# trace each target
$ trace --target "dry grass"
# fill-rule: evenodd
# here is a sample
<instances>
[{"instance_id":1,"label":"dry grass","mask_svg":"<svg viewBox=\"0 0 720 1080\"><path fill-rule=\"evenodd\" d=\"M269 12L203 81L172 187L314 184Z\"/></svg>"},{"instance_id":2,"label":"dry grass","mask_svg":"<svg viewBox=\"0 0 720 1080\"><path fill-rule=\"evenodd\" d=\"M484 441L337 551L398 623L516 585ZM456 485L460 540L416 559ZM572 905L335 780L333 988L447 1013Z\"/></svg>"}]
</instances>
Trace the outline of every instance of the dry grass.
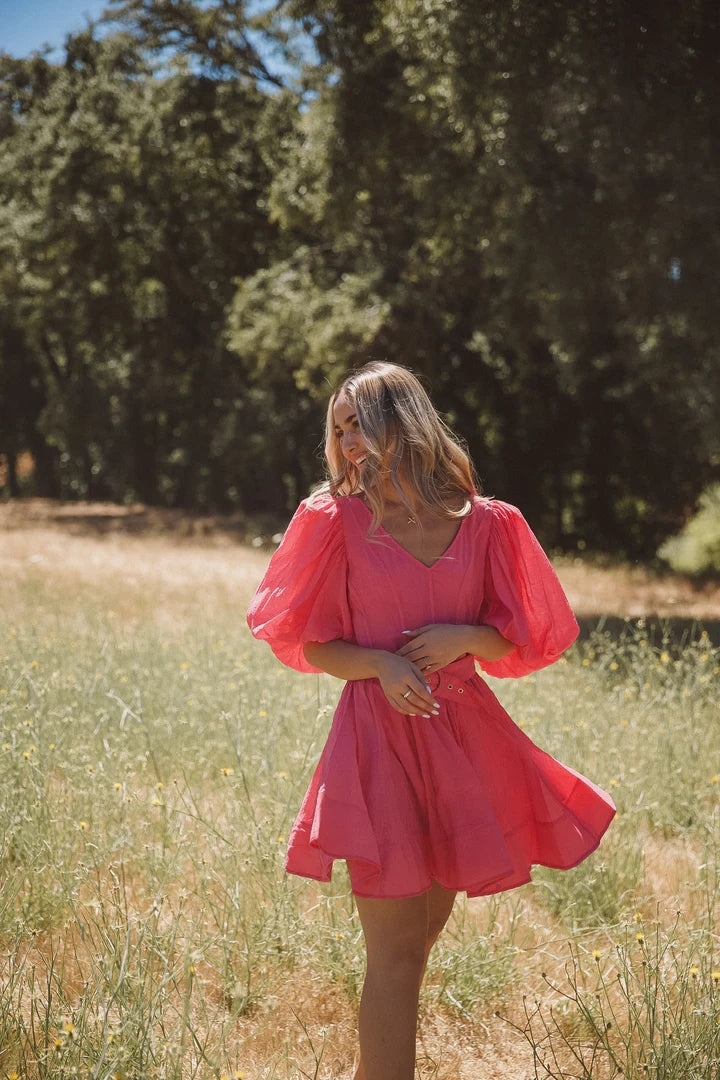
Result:
<instances>
[{"instance_id":1,"label":"dry grass","mask_svg":"<svg viewBox=\"0 0 720 1080\"><path fill-rule=\"evenodd\" d=\"M720 620L720 584L712 581L698 581L687 575L651 572L642 566L616 565L599 565L583 560L562 558L557 561L558 573L572 606L580 616L607 615L634 617L653 615L662 618L682 617L703 620Z\"/></svg>"},{"instance_id":2,"label":"dry grass","mask_svg":"<svg viewBox=\"0 0 720 1080\"><path fill-rule=\"evenodd\" d=\"M0 608L7 630L0 680L6 751L0 765L6 821L1 852L6 881L0 939L6 967L0 976L0 1079L17 1070L18 1048L35 1023L35 1061L41 1006L51 1044L46 1069L27 1065L23 1079L116 1075L103 1070L102 1010L126 949L124 993L107 1010L107 1023L128 1046L116 1074L131 1078L231 1077L240 1070L248 1080L346 1079L352 1071L362 947L344 875L327 887L283 878L283 841L329 721L337 683L285 673L245 633L244 610L268 557L226 533L177 535L164 526L134 534L121 526L94 528L91 511L58 523L41 503L32 513L4 508L0 546L4 580ZM620 806L619 820L596 856L568 875L537 874L536 884L498 898L461 902L433 962L423 994L418 1076L426 1080L524 1080L543 1075L528 1039L524 1000L552 1003L596 950L614 958L641 925L672 938L674 949L701 957L706 983L718 963L718 921L708 899L717 851L718 750L709 678L719 670L708 643L700 640L671 671L667 655L636 639L619 656L612 641L603 640L536 678L501 687L504 701L539 743L614 789ZM688 582L567 563L560 572L579 613L719 615L718 590L697 594ZM143 1072L133 1066L130 1044L145 1022L155 1041ZM553 1043L571 1078L572 1054L558 1031ZM571 1038L578 1020L569 1005L561 1029ZM62 1023L75 1020L78 1030L64 1037Z\"/></svg>"}]
</instances>

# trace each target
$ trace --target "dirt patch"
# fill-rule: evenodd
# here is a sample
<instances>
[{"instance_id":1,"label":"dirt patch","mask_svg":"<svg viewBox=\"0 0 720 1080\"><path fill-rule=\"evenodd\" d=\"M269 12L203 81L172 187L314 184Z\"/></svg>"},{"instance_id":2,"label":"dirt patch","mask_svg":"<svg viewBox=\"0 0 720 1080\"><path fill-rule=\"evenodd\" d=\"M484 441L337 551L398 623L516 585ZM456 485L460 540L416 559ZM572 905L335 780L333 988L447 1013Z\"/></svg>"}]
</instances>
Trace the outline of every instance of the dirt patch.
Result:
<instances>
[{"instance_id":1,"label":"dirt patch","mask_svg":"<svg viewBox=\"0 0 720 1080\"><path fill-rule=\"evenodd\" d=\"M182 510L134 504L126 506L107 502L67 502L36 498L27 498L0 502L0 531L17 531L41 527L54 528L73 536L142 535L166 535L180 541L186 539L200 539L210 544L247 543L257 547L270 546L282 527L282 522L272 515L247 516L241 513L209 515L195 514Z\"/></svg>"}]
</instances>

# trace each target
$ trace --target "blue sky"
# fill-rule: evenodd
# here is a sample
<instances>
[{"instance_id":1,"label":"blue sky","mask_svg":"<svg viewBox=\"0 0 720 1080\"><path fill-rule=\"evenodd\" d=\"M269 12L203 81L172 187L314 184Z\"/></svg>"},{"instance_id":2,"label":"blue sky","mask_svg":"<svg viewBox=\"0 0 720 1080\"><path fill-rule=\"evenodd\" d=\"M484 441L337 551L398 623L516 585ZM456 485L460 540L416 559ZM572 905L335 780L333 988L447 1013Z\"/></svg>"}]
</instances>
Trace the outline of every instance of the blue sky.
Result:
<instances>
[{"instance_id":1,"label":"blue sky","mask_svg":"<svg viewBox=\"0 0 720 1080\"><path fill-rule=\"evenodd\" d=\"M0 0L0 50L16 56L25 56L47 44L56 48L61 46L67 33L83 29L87 22L85 15L96 20L108 4L105 0Z\"/></svg>"},{"instance_id":2,"label":"blue sky","mask_svg":"<svg viewBox=\"0 0 720 1080\"><path fill-rule=\"evenodd\" d=\"M6 52L17 57L28 56L32 51L41 49L48 44L57 52L50 57L56 61L61 55L60 50L67 34L84 29L89 19L96 21L108 6L108 0L0 0L0 52ZM271 48L264 53L265 62L272 71L286 77L289 71L286 63ZM267 0L254 0L248 6L249 11L263 10ZM263 41L259 38L252 40L263 53ZM308 38L306 45L306 54L308 58L313 54Z\"/></svg>"}]
</instances>

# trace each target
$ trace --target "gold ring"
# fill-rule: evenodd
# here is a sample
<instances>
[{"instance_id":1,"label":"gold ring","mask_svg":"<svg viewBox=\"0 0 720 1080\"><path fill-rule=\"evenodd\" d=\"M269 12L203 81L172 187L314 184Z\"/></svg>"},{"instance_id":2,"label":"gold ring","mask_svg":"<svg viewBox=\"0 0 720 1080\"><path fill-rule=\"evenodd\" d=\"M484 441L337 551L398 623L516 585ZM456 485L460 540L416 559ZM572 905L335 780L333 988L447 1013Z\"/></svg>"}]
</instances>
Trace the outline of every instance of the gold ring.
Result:
<instances>
[{"instance_id":1,"label":"gold ring","mask_svg":"<svg viewBox=\"0 0 720 1080\"><path fill-rule=\"evenodd\" d=\"M412 693L412 689L410 688L401 696L405 699L409 698L410 694Z\"/></svg>"}]
</instances>

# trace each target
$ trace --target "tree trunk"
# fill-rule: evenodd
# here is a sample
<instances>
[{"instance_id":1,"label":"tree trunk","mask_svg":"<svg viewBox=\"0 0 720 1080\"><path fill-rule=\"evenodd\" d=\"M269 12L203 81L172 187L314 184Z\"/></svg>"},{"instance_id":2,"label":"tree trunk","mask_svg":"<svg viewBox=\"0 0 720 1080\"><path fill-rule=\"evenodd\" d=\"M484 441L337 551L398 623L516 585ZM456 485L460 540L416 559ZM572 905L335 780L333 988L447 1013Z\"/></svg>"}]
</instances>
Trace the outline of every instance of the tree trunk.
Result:
<instances>
[{"instance_id":1,"label":"tree trunk","mask_svg":"<svg viewBox=\"0 0 720 1080\"><path fill-rule=\"evenodd\" d=\"M4 454L6 478L4 487L5 486L11 499L19 497L20 493L17 471L17 455L12 451L8 451Z\"/></svg>"}]
</instances>

